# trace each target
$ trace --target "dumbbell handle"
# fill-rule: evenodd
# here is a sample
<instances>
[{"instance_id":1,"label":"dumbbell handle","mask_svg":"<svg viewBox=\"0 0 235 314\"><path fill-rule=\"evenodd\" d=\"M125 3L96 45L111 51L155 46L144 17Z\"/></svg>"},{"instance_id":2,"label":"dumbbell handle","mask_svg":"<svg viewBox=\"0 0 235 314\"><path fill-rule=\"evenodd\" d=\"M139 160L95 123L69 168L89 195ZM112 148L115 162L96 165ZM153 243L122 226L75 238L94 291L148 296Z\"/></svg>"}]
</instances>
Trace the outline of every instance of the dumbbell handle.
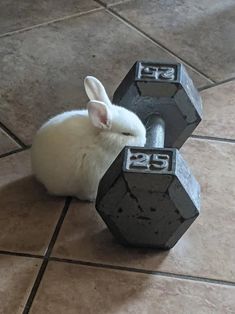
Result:
<instances>
[{"instance_id":1,"label":"dumbbell handle","mask_svg":"<svg viewBox=\"0 0 235 314\"><path fill-rule=\"evenodd\" d=\"M159 114L155 113L157 114L152 114L147 117L145 125L146 125L146 142L145 147L150 148L164 148L165 136L165 123L164 121Z\"/></svg>"}]
</instances>

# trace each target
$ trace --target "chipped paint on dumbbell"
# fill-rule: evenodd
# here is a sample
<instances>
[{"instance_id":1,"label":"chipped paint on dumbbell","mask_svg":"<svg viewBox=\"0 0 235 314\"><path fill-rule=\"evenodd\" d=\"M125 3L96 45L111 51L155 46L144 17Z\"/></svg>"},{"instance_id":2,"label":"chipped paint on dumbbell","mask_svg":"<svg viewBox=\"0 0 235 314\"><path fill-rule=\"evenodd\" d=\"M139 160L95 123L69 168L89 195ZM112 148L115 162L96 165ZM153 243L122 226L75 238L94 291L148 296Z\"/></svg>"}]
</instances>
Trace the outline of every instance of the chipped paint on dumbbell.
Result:
<instances>
[{"instance_id":1,"label":"chipped paint on dumbbell","mask_svg":"<svg viewBox=\"0 0 235 314\"><path fill-rule=\"evenodd\" d=\"M126 245L169 249L174 246L199 214L200 204L200 187L179 152L176 148L163 148L165 140L167 145L172 144L182 145L191 132L201 120L201 101L194 86L185 69L180 64L170 65L164 65L156 63L137 62L117 89L114 96L118 105L125 105L141 117L147 129L147 139L145 147L125 147L104 175L100 182L96 202L96 208L114 236ZM183 117L179 119L179 111ZM184 104L178 104L179 99Z\"/></svg>"},{"instance_id":2,"label":"chipped paint on dumbbell","mask_svg":"<svg viewBox=\"0 0 235 314\"><path fill-rule=\"evenodd\" d=\"M157 149L138 147L127 147L120 154L108 170L100 182L96 204L96 208L103 219L115 237L124 244L139 247L147 247L168 249L174 246L199 214L200 202L200 187L183 159L177 149L169 149L165 148Z\"/></svg>"}]
</instances>

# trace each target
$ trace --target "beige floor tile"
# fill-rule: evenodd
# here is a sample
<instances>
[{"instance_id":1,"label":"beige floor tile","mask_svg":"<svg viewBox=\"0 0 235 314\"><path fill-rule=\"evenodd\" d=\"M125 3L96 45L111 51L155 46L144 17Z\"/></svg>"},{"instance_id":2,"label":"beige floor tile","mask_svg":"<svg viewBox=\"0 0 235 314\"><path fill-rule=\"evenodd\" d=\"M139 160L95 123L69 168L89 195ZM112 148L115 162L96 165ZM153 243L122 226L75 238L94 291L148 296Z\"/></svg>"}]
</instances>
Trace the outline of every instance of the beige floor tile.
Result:
<instances>
[{"instance_id":1,"label":"beige floor tile","mask_svg":"<svg viewBox=\"0 0 235 314\"><path fill-rule=\"evenodd\" d=\"M0 127L0 156L11 151L21 147L14 141L14 140L7 135L5 131L3 131Z\"/></svg>"},{"instance_id":2,"label":"beige floor tile","mask_svg":"<svg viewBox=\"0 0 235 314\"><path fill-rule=\"evenodd\" d=\"M137 59L143 59L172 61L176 59L120 21L103 10L102 11L42 27L12 36L0 39L0 66L1 70L0 83L0 113L1 121L25 143L30 144L37 129L50 117L61 112L86 106L87 99L83 85L83 80L86 75L96 75L104 84L111 95ZM197 86L208 84L207 80L195 72L191 71L192 76Z\"/></svg>"},{"instance_id":3,"label":"beige floor tile","mask_svg":"<svg viewBox=\"0 0 235 314\"><path fill-rule=\"evenodd\" d=\"M55 1L51 0L43 1L37 1L23 0L19 2L16 0L10 0L6 1L0 1L0 35L8 32L43 23L56 19L94 9L100 7L95 1L89 0L63 0Z\"/></svg>"},{"instance_id":4,"label":"beige floor tile","mask_svg":"<svg viewBox=\"0 0 235 314\"><path fill-rule=\"evenodd\" d=\"M235 76L235 4L234 0L228 0L224 1L216 0L186 0L171 0L165 1L147 0L133 0L114 7L114 10L120 15L146 33L158 42L216 81L224 80Z\"/></svg>"},{"instance_id":5,"label":"beige floor tile","mask_svg":"<svg viewBox=\"0 0 235 314\"><path fill-rule=\"evenodd\" d=\"M44 254L49 242L60 214L64 205L64 199L49 196L44 189L31 175L29 155L29 150L0 159L0 235L0 250L23 252L38 254Z\"/></svg>"},{"instance_id":6,"label":"beige floor tile","mask_svg":"<svg viewBox=\"0 0 235 314\"><path fill-rule=\"evenodd\" d=\"M199 126L196 130L194 134L216 137L224 138L229 139L235 139L235 85L235 81L233 81L208 89L201 92L203 103L203 109L204 111L203 116L203 120Z\"/></svg>"},{"instance_id":7,"label":"beige floor tile","mask_svg":"<svg viewBox=\"0 0 235 314\"><path fill-rule=\"evenodd\" d=\"M20 314L22 313L27 300L37 275L39 268L41 264L41 260L37 259L4 255L0 255L0 314Z\"/></svg>"},{"instance_id":8,"label":"beige floor tile","mask_svg":"<svg viewBox=\"0 0 235 314\"><path fill-rule=\"evenodd\" d=\"M234 300L235 287L218 285L206 283L143 274L137 273L95 268L57 262L49 263L48 268L41 284L32 308L31 313L37 314L52 313L86 314L90 313L105 314L122 314L127 313L146 314L181 313L179 314L219 313L234 313L235 309L235 298Z\"/></svg>"},{"instance_id":9,"label":"beige floor tile","mask_svg":"<svg viewBox=\"0 0 235 314\"><path fill-rule=\"evenodd\" d=\"M131 0L101 0L102 3L108 5L106 6L114 5L127 2Z\"/></svg>"},{"instance_id":10,"label":"beige floor tile","mask_svg":"<svg viewBox=\"0 0 235 314\"><path fill-rule=\"evenodd\" d=\"M74 202L69 211L53 252L54 256L123 266L162 271L228 280L235 280L235 245L234 241L235 227L235 170L235 144L198 140L187 141L183 148L183 154L202 186L202 203L201 214L173 249L169 251L160 252L152 250L145 250L125 248L115 242L101 219L96 212L93 204Z\"/></svg>"}]
</instances>

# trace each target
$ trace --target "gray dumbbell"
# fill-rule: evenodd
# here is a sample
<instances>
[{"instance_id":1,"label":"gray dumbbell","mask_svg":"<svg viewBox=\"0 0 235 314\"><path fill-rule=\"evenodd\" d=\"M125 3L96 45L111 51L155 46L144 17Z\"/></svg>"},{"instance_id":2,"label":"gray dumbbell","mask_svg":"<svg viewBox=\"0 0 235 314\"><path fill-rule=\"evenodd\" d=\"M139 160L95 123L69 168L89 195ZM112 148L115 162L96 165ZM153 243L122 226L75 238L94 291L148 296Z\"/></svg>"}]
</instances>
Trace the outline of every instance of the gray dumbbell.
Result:
<instances>
[{"instance_id":1,"label":"gray dumbbell","mask_svg":"<svg viewBox=\"0 0 235 314\"><path fill-rule=\"evenodd\" d=\"M200 187L179 152L176 148L164 148L164 142L169 146L180 147L200 121L202 109L200 97L194 87L192 82L183 66L178 64L171 65L137 62L120 85L114 95L115 103L119 105L128 104L128 108L137 113L146 125L147 133L146 147L125 147L101 180L99 186L96 202L96 208L110 230L117 239L126 245L170 249L178 241L199 214L200 202Z\"/></svg>"},{"instance_id":2,"label":"gray dumbbell","mask_svg":"<svg viewBox=\"0 0 235 314\"><path fill-rule=\"evenodd\" d=\"M144 123L147 116L153 112L158 112L164 120L166 124L166 128L165 147L171 147L180 148L200 122L202 117L202 105L200 96L186 70L182 64L165 64L149 62L145 62L137 61L123 80L115 92L113 98L113 103L126 107L137 114Z\"/></svg>"}]
</instances>

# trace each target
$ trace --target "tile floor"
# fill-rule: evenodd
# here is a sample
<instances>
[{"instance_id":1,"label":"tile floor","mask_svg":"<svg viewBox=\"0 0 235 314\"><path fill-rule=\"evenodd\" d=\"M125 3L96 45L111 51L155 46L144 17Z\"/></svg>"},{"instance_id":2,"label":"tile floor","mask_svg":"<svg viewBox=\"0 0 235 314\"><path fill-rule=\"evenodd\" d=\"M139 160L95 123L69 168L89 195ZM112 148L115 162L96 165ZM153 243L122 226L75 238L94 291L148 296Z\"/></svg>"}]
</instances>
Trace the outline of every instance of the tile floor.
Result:
<instances>
[{"instance_id":1,"label":"tile floor","mask_svg":"<svg viewBox=\"0 0 235 314\"><path fill-rule=\"evenodd\" d=\"M6 314L25 313L100 313L104 314L137 313L155 314L168 313L220 313L235 313L235 123L235 0L187 0L147 0L107 1L77 0L43 1L39 2L10 0L0 2L0 279L0 313ZM185 64L196 85L200 89L204 104L204 120L181 150L202 186L202 214L172 250L163 252L150 250L124 248L115 241L96 212L93 204L62 198L49 196L41 185L37 183L31 174L29 154L29 147L36 130L47 118L65 110L79 108L87 101L82 85L84 76L91 73L103 81L111 96L120 81L137 59L179 61Z\"/></svg>"}]
</instances>

